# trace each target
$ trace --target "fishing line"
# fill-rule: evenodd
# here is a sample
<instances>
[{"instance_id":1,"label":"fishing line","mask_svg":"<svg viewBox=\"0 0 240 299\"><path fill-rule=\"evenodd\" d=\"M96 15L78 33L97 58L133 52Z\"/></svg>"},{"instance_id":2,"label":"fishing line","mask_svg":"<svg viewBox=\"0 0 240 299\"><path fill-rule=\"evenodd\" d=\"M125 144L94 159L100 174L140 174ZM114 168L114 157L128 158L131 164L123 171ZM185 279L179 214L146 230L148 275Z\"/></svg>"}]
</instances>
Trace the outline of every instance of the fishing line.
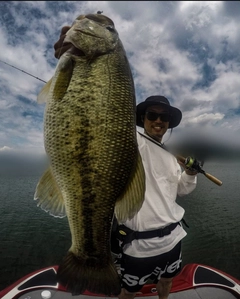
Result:
<instances>
[{"instance_id":1,"label":"fishing line","mask_svg":"<svg viewBox=\"0 0 240 299\"><path fill-rule=\"evenodd\" d=\"M18 70L30 76L34 77L34 78L39 80L45 83L47 82L29 73L14 66L10 64L5 62L0 59L0 63L1 62Z\"/></svg>"}]
</instances>

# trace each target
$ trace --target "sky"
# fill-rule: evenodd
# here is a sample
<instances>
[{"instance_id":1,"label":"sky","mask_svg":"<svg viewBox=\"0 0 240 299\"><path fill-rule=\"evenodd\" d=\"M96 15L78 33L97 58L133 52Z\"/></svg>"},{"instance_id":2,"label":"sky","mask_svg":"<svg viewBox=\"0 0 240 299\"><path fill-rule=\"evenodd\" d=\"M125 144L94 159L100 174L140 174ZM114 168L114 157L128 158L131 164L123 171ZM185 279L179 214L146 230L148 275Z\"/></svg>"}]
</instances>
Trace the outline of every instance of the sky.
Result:
<instances>
[{"instance_id":1,"label":"sky","mask_svg":"<svg viewBox=\"0 0 240 299\"><path fill-rule=\"evenodd\" d=\"M78 15L101 11L113 21L126 51L134 79L137 104L145 100L148 96L160 94L166 96L172 105L180 109L183 115L181 124L165 137L171 141L187 141L210 142L214 141L240 149L240 20L240 1L33 1L1 1L0 7L0 153L8 151L33 153L45 153L43 138L43 120L45 104L37 104L37 96L44 84L53 76L58 61L54 56L53 44L58 40L62 26L70 25Z\"/></svg>"}]
</instances>

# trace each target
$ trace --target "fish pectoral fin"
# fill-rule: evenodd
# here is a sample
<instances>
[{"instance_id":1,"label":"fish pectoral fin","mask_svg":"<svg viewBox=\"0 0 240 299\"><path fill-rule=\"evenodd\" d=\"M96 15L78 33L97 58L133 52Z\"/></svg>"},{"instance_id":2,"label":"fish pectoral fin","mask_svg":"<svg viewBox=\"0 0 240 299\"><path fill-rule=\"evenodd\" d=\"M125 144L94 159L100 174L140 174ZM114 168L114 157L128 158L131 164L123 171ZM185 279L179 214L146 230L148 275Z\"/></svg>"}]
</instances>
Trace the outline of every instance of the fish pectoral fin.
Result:
<instances>
[{"instance_id":1,"label":"fish pectoral fin","mask_svg":"<svg viewBox=\"0 0 240 299\"><path fill-rule=\"evenodd\" d=\"M57 65L54 79L53 84L53 99L57 100L62 99L68 88L69 84L71 80L74 67L74 62L71 57L66 53L64 54L63 54L59 60L58 65Z\"/></svg>"},{"instance_id":2,"label":"fish pectoral fin","mask_svg":"<svg viewBox=\"0 0 240 299\"><path fill-rule=\"evenodd\" d=\"M37 206L39 206L44 210L54 217L58 217L62 218L66 216L65 206L62 194L55 180L50 167L45 171L45 172L41 178L38 183L35 191L34 198L37 202Z\"/></svg>"},{"instance_id":3,"label":"fish pectoral fin","mask_svg":"<svg viewBox=\"0 0 240 299\"><path fill-rule=\"evenodd\" d=\"M62 99L68 88L72 76L74 65L74 63L70 56L66 54L63 54L59 60L59 61L56 68L55 74L43 87L37 97L37 101L39 104L43 103L47 103L49 97L52 95L53 99Z\"/></svg>"},{"instance_id":4,"label":"fish pectoral fin","mask_svg":"<svg viewBox=\"0 0 240 299\"><path fill-rule=\"evenodd\" d=\"M130 220L140 209L142 206L144 200L145 190L145 173L141 157L139 151L138 153L136 167L132 174L132 176L128 185L124 192L121 195L116 202L115 207L115 215L119 223L126 221L128 219Z\"/></svg>"},{"instance_id":5,"label":"fish pectoral fin","mask_svg":"<svg viewBox=\"0 0 240 299\"><path fill-rule=\"evenodd\" d=\"M50 89L52 82L52 77L43 87L37 97L37 103L42 104L47 102L48 97Z\"/></svg>"}]
</instances>

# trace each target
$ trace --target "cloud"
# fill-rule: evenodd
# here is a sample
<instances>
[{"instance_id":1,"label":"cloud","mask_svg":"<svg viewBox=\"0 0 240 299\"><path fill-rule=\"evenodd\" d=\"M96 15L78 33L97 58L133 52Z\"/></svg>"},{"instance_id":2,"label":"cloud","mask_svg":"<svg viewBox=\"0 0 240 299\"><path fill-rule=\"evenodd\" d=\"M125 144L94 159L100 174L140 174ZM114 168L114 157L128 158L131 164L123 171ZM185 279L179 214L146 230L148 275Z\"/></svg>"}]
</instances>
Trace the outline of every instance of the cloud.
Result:
<instances>
[{"instance_id":1,"label":"cloud","mask_svg":"<svg viewBox=\"0 0 240 299\"><path fill-rule=\"evenodd\" d=\"M2 146L4 147L0 148L0 151L3 151L1 152L6 151L12 151L13 149L7 146Z\"/></svg>"},{"instance_id":2,"label":"cloud","mask_svg":"<svg viewBox=\"0 0 240 299\"><path fill-rule=\"evenodd\" d=\"M164 94L171 103L183 111L183 119L177 131L184 135L189 126L194 132L198 126L207 127L210 134L217 136L219 131L224 130L225 137L221 136L221 140L240 144L239 114L240 108L240 89L239 85L240 73L240 61L239 57L240 37L239 33L240 25L238 18L239 2L211 1L107 1L10 1L0 2L0 41L1 45L0 68L0 148L5 146L15 149L30 149L34 151L44 152L43 137L43 118L45 105L36 104L37 95L45 83L1 62L6 62L47 82L53 75L57 62L54 56L54 43L58 40L61 28L65 25L71 25L73 21L79 14L92 13L99 11L113 19L128 56L134 78L137 104L152 94Z\"/></svg>"},{"instance_id":3,"label":"cloud","mask_svg":"<svg viewBox=\"0 0 240 299\"><path fill-rule=\"evenodd\" d=\"M188 125L192 124L196 124L200 126L209 124L212 125L216 124L216 123L224 118L224 115L219 113L203 113L203 114L196 116L198 117L187 119L189 118L185 117L185 124Z\"/></svg>"}]
</instances>

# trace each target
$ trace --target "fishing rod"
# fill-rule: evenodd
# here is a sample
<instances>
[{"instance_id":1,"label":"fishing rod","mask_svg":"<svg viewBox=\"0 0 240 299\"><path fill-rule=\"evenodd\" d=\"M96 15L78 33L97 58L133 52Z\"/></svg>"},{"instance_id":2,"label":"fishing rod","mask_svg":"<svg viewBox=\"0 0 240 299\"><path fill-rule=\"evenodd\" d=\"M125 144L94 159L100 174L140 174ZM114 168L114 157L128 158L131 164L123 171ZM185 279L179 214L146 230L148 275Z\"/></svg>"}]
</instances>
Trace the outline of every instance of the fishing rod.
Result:
<instances>
[{"instance_id":1,"label":"fishing rod","mask_svg":"<svg viewBox=\"0 0 240 299\"><path fill-rule=\"evenodd\" d=\"M37 79L45 83L47 82L29 73L14 66L8 63L3 61L0 59L0 63L1 62L7 65L20 71L35 78L36 79Z\"/></svg>"},{"instance_id":2,"label":"fishing rod","mask_svg":"<svg viewBox=\"0 0 240 299\"><path fill-rule=\"evenodd\" d=\"M185 158L179 155L176 155L176 158L181 162L185 164L187 168L193 169L199 172L200 173L204 174L207 178L216 184L220 186L222 185L222 181L221 181L212 175L208 173L207 173L203 170L200 162L195 159L191 157L189 157Z\"/></svg>"},{"instance_id":3,"label":"fishing rod","mask_svg":"<svg viewBox=\"0 0 240 299\"><path fill-rule=\"evenodd\" d=\"M198 172L203 174L210 180L216 184L220 186L222 185L222 182L211 174L205 172L202 168L202 166L200 162L195 159L191 157L184 158L183 156L173 154L177 159L178 160L184 164L190 169L196 170ZM150 137L138 131L138 133L147 139L164 149L168 151L169 151L164 144L160 143L156 141Z\"/></svg>"},{"instance_id":4,"label":"fishing rod","mask_svg":"<svg viewBox=\"0 0 240 299\"><path fill-rule=\"evenodd\" d=\"M211 174L207 173L203 170L201 165L200 162L195 159L191 157L189 157L185 158L179 155L176 155L176 157L179 161L183 163L189 168L191 168L198 171L198 172L203 174L210 180L216 184L220 186L222 185L222 182ZM5 62L0 59L0 62L4 62L3 63L16 69L41 81L45 83L47 82L31 74L12 65ZM149 138L145 135L139 132L137 133L139 133L146 138L160 146L165 149L167 149L162 145L164 144L160 144ZM98 13L100 13L99 11Z\"/></svg>"}]
</instances>

